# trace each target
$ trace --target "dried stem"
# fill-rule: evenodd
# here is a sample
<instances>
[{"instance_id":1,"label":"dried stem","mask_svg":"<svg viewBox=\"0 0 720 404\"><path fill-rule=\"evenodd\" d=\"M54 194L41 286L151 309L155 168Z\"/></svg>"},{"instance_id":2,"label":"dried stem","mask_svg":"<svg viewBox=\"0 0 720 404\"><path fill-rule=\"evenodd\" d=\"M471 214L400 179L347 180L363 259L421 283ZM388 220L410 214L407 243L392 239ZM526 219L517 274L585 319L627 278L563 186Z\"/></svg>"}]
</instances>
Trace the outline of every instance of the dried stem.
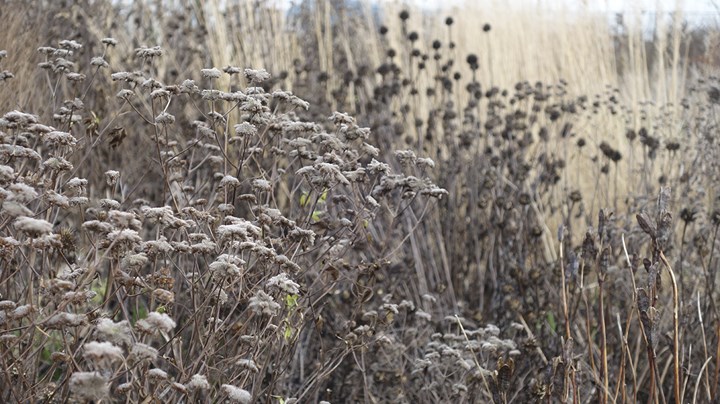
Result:
<instances>
[{"instance_id":1,"label":"dried stem","mask_svg":"<svg viewBox=\"0 0 720 404\"><path fill-rule=\"evenodd\" d=\"M679 298L678 287L674 272L671 266L662 251L660 251L659 255L663 263L668 270L671 278L673 291L673 356L674 378L674 388L675 400L678 402L682 402L680 382L682 378L680 364L680 343L679 320Z\"/></svg>"}]
</instances>

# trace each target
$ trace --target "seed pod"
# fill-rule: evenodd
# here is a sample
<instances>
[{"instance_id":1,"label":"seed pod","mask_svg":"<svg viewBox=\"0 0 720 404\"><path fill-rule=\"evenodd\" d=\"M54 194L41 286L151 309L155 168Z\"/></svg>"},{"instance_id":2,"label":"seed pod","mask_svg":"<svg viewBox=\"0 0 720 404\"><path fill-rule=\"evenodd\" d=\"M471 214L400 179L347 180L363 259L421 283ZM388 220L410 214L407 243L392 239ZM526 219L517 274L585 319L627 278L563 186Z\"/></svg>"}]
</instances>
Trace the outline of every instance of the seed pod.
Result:
<instances>
[{"instance_id":1,"label":"seed pod","mask_svg":"<svg viewBox=\"0 0 720 404\"><path fill-rule=\"evenodd\" d=\"M670 207L671 191L671 187L661 187L658 197L657 204L657 211L659 214L665 211L669 211Z\"/></svg>"},{"instance_id":2,"label":"seed pod","mask_svg":"<svg viewBox=\"0 0 720 404\"><path fill-rule=\"evenodd\" d=\"M604 282L610 263L610 247L605 247L602 252L600 256L599 263L599 282Z\"/></svg>"},{"instance_id":3,"label":"seed pod","mask_svg":"<svg viewBox=\"0 0 720 404\"><path fill-rule=\"evenodd\" d=\"M666 251L669 244L671 238L672 222L672 215L666 211L662 211L659 215L657 223L657 231L656 236L657 248L662 251Z\"/></svg>"},{"instance_id":4,"label":"seed pod","mask_svg":"<svg viewBox=\"0 0 720 404\"><path fill-rule=\"evenodd\" d=\"M595 244L595 236L592 231L593 230L588 230L584 239L582 247L582 257L586 262L590 262L594 261L596 257L598 252L597 248Z\"/></svg>"},{"instance_id":5,"label":"seed pod","mask_svg":"<svg viewBox=\"0 0 720 404\"><path fill-rule=\"evenodd\" d=\"M563 360L566 364L570 364L571 365L573 363L574 341L572 337L567 340L563 346Z\"/></svg>"},{"instance_id":6,"label":"seed pod","mask_svg":"<svg viewBox=\"0 0 720 404\"><path fill-rule=\"evenodd\" d=\"M654 225L652 224L650 219L646 213L642 212L636 215L636 220L637 218L638 223L644 232L649 235L654 240L656 236L656 230Z\"/></svg>"},{"instance_id":7,"label":"seed pod","mask_svg":"<svg viewBox=\"0 0 720 404\"><path fill-rule=\"evenodd\" d=\"M632 256L630 259L630 266L633 273L634 274L636 274L639 267L640 260L639 256L635 253L634 252Z\"/></svg>"},{"instance_id":8,"label":"seed pod","mask_svg":"<svg viewBox=\"0 0 720 404\"><path fill-rule=\"evenodd\" d=\"M662 284L661 280L660 271L661 271L660 262L658 261L653 264L650 268L649 271L647 289L651 291L655 288L655 293L651 297L654 302L657 297L657 295L661 292L662 288Z\"/></svg>"},{"instance_id":9,"label":"seed pod","mask_svg":"<svg viewBox=\"0 0 720 404\"><path fill-rule=\"evenodd\" d=\"M637 303L638 310L640 315L640 319L643 326L647 341L650 346L653 346L653 332L654 324L649 312L651 308L650 305L650 300L646 290L641 288L637 288L637 294L638 298Z\"/></svg>"},{"instance_id":10,"label":"seed pod","mask_svg":"<svg viewBox=\"0 0 720 404\"><path fill-rule=\"evenodd\" d=\"M497 366L497 381L499 389L503 392L507 392L510 386L515 368L514 358L509 358L505 361L502 357L498 359Z\"/></svg>"}]
</instances>

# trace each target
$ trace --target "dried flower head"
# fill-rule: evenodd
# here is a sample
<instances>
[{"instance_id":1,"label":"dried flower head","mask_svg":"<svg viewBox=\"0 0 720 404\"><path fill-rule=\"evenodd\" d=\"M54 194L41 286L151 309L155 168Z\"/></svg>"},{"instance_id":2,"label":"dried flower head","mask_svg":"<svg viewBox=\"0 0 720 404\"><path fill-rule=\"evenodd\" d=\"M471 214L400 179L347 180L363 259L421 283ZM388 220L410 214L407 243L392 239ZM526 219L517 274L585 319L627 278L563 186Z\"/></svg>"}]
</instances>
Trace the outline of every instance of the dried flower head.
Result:
<instances>
[{"instance_id":1,"label":"dried flower head","mask_svg":"<svg viewBox=\"0 0 720 404\"><path fill-rule=\"evenodd\" d=\"M241 359L236 362L236 365L243 369L249 370L255 373L259 373L259 369L255 361L251 359Z\"/></svg>"},{"instance_id":2,"label":"dried flower head","mask_svg":"<svg viewBox=\"0 0 720 404\"><path fill-rule=\"evenodd\" d=\"M119 43L118 42L116 39L109 37L105 38L104 38L100 41L104 44L109 47L111 46L115 46Z\"/></svg>"},{"instance_id":3,"label":"dried flower head","mask_svg":"<svg viewBox=\"0 0 720 404\"><path fill-rule=\"evenodd\" d=\"M236 256L227 254L221 254L214 262L209 265L210 270L217 273L221 276L226 277L233 277L241 275L241 268L246 262Z\"/></svg>"},{"instance_id":4,"label":"dried flower head","mask_svg":"<svg viewBox=\"0 0 720 404\"><path fill-rule=\"evenodd\" d=\"M206 69L201 69L201 73L203 78L210 79L216 79L220 78L222 73L219 69L215 68L210 68Z\"/></svg>"},{"instance_id":5,"label":"dried flower head","mask_svg":"<svg viewBox=\"0 0 720 404\"><path fill-rule=\"evenodd\" d=\"M153 289L152 295L155 299L164 304L174 303L175 299L175 294L171 291L159 288L154 290Z\"/></svg>"},{"instance_id":6,"label":"dried flower head","mask_svg":"<svg viewBox=\"0 0 720 404\"><path fill-rule=\"evenodd\" d=\"M128 382L120 384L116 387L116 392L119 394L126 394L131 391L133 387L133 383L131 382Z\"/></svg>"},{"instance_id":7,"label":"dried flower head","mask_svg":"<svg viewBox=\"0 0 720 404\"><path fill-rule=\"evenodd\" d=\"M73 40L62 40L58 43L61 48L73 50L78 50L82 48L82 44L79 43Z\"/></svg>"},{"instance_id":8,"label":"dried flower head","mask_svg":"<svg viewBox=\"0 0 720 404\"><path fill-rule=\"evenodd\" d=\"M65 185L66 189L70 192L72 196L78 196L82 195L86 193L86 188L88 183L87 179L77 178L79 177L74 177L68 181Z\"/></svg>"},{"instance_id":9,"label":"dried flower head","mask_svg":"<svg viewBox=\"0 0 720 404\"><path fill-rule=\"evenodd\" d=\"M140 47L135 50L136 54L139 58L146 58L150 59L154 57L159 57L163 55L163 51L159 45L154 47Z\"/></svg>"},{"instance_id":10,"label":"dried flower head","mask_svg":"<svg viewBox=\"0 0 720 404\"><path fill-rule=\"evenodd\" d=\"M244 72L246 79L252 84L250 85L255 85L264 82L270 78L270 74L264 69L245 69Z\"/></svg>"},{"instance_id":11,"label":"dried flower head","mask_svg":"<svg viewBox=\"0 0 720 404\"><path fill-rule=\"evenodd\" d=\"M224 176L223 176L219 183L219 187L222 188L232 188L239 187L240 185L240 181L235 177L231 175L226 175Z\"/></svg>"},{"instance_id":12,"label":"dried flower head","mask_svg":"<svg viewBox=\"0 0 720 404\"><path fill-rule=\"evenodd\" d=\"M100 318L96 324L96 335L101 339L117 344L126 344L130 342L131 338L131 331L128 322L124 320L117 323L108 318Z\"/></svg>"},{"instance_id":13,"label":"dried flower head","mask_svg":"<svg viewBox=\"0 0 720 404\"><path fill-rule=\"evenodd\" d=\"M2 205L2 213L7 215L11 217L28 216L33 215L33 212L22 204L14 201L5 201Z\"/></svg>"},{"instance_id":14,"label":"dried flower head","mask_svg":"<svg viewBox=\"0 0 720 404\"><path fill-rule=\"evenodd\" d=\"M256 314L260 315L262 314L272 316L278 314L281 308L279 304L274 301L273 297L261 290L258 290L254 296L249 299L249 308Z\"/></svg>"},{"instance_id":15,"label":"dried flower head","mask_svg":"<svg viewBox=\"0 0 720 404\"><path fill-rule=\"evenodd\" d=\"M70 378L70 390L76 397L93 400L98 400L107 396L109 392L109 383L107 379L98 372L74 372Z\"/></svg>"},{"instance_id":16,"label":"dried flower head","mask_svg":"<svg viewBox=\"0 0 720 404\"><path fill-rule=\"evenodd\" d=\"M148 378L152 380L166 380L170 377L169 376L164 370L157 368L152 368L154 369L150 369L147 373Z\"/></svg>"},{"instance_id":17,"label":"dried flower head","mask_svg":"<svg viewBox=\"0 0 720 404\"><path fill-rule=\"evenodd\" d=\"M257 133L257 128L252 124L248 122L242 122L244 123L237 124L234 126L235 132L237 135L242 137L245 136L255 136Z\"/></svg>"},{"instance_id":18,"label":"dried flower head","mask_svg":"<svg viewBox=\"0 0 720 404\"><path fill-rule=\"evenodd\" d=\"M17 182L9 186L8 189L10 193L9 199L15 201L26 203L30 202L38 197L38 192L31 186L21 182Z\"/></svg>"},{"instance_id":19,"label":"dried flower head","mask_svg":"<svg viewBox=\"0 0 720 404\"><path fill-rule=\"evenodd\" d=\"M26 233L32 237L38 237L38 236L52 232L53 227L51 223L41 219L36 219L29 217L20 217L15 220L13 224L16 229L22 232Z\"/></svg>"},{"instance_id":20,"label":"dried flower head","mask_svg":"<svg viewBox=\"0 0 720 404\"><path fill-rule=\"evenodd\" d=\"M196 374L191 377L189 382L185 384L186 388L191 391L200 390L206 391L210 389L210 385L208 381L206 376L200 374Z\"/></svg>"},{"instance_id":21,"label":"dried flower head","mask_svg":"<svg viewBox=\"0 0 720 404\"><path fill-rule=\"evenodd\" d=\"M84 358L88 361L94 363L102 361L115 362L113 361L123 360L124 357L122 348L116 346L110 342L101 342L94 341L84 344Z\"/></svg>"},{"instance_id":22,"label":"dried flower head","mask_svg":"<svg viewBox=\"0 0 720 404\"><path fill-rule=\"evenodd\" d=\"M238 74L242 72L242 69L238 67L232 66L227 66L222 70L226 73L230 75L233 75Z\"/></svg>"},{"instance_id":23,"label":"dried flower head","mask_svg":"<svg viewBox=\"0 0 720 404\"><path fill-rule=\"evenodd\" d=\"M136 343L132 345L129 357L128 359L133 363L150 362L154 361L157 357L159 353L158 350L148 345L141 343Z\"/></svg>"},{"instance_id":24,"label":"dried flower head","mask_svg":"<svg viewBox=\"0 0 720 404\"><path fill-rule=\"evenodd\" d=\"M275 287L286 292L287 293L293 295L297 295L299 292L299 284L291 280L286 273L283 272L271 278L267 281L266 285L269 287Z\"/></svg>"},{"instance_id":25,"label":"dried flower head","mask_svg":"<svg viewBox=\"0 0 720 404\"><path fill-rule=\"evenodd\" d=\"M248 404L252 402L252 397L251 393L246 390L242 389L238 387L226 384L223 384L221 387L222 391L227 395L229 400L234 403L244 404Z\"/></svg>"},{"instance_id":26,"label":"dried flower head","mask_svg":"<svg viewBox=\"0 0 720 404\"><path fill-rule=\"evenodd\" d=\"M174 123L176 118L172 115L166 112L162 112L155 118L155 122L158 124L163 125L170 125Z\"/></svg>"},{"instance_id":27,"label":"dried flower head","mask_svg":"<svg viewBox=\"0 0 720 404\"><path fill-rule=\"evenodd\" d=\"M87 323L87 316L83 314L78 314L63 312L55 314L49 318L44 322L44 326L48 329L63 329L66 327L77 327Z\"/></svg>"},{"instance_id":28,"label":"dried flower head","mask_svg":"<svg viewBox=\"0 0 720 404\"><path fill-rule=\"evenodd\" d=\"M264 179L256 179L252 181L252 186L254 190L265 192L269 192L272 190L272 186L269 181L268 181Z\"/></svg>"},{"instance_id":29,"label":"dried flower head","mask_svg":"<svg viewBox=\"0 0 720 404\"><path fill-rule=\"evenodd\" d=\"M136 327L141 331L149 334L153 334L159 331L167 333L171 331L176 327L176 323L171 317L164 313L152 312L148 314L147 318L140 320L136 323Z\"/></svg>"}]
</instances>

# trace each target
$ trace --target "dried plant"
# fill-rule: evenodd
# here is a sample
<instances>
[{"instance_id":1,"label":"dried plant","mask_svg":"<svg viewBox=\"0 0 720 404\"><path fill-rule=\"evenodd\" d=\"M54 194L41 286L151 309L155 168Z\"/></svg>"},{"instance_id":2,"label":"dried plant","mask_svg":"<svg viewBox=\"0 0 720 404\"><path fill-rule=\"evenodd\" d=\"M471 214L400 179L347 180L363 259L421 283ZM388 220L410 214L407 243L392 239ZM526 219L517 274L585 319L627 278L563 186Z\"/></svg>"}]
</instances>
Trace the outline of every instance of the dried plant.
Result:
<instances>
[{"instance_id":1,"label":"dried plant","mask_svg":"<svg viewBox=\"0 0 720 404\"><path fill-rule=\"evenodd\" d=\"M583 14L562 24L536 24L547 16L515 11L479 25L473 7L449 17L424 19L420 10L385 4L375 12L364 2L300 2L290 13L264 2L228 2L120 3L97 1L24 3L10 0L0 10L9 25L0 38L0 156L0 402L422 402L650 402L715 402L720 374L720 334L715 273L719 227L717 115L720 83L691 59L692 35L680 35L682 27L646 46L638 26L612 32L604 19ZM658 49L654 61L638 49Z\"/></svg>"}]
</instances>

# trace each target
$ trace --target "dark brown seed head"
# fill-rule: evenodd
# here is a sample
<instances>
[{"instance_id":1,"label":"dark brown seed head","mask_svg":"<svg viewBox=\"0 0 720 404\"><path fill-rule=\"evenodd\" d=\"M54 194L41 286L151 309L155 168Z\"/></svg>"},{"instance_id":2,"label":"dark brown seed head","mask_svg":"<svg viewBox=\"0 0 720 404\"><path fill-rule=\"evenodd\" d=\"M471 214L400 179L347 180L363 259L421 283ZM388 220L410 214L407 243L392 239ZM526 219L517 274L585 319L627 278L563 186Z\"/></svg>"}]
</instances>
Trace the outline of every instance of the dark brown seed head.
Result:
<instances>
[{"instance_id":1,"label":"dark brown seed head","mask_svg":"<svg viewBox=\"0 0 720 404\"><path fill-rule=\"evenodd\" d=\"M595 236L592 230L588 230L584 239L582 247L582 258L587 261L594 261L596 257L598 252L597 248L595 244Z\"/></svg>"},{"instance_id":2,"label":"dark brown seed head","mask_svg":"<svg viewBox=\"0 0 720 404\"><path fill-rule=\"evenodd\" d=\"M693 208L683 208L681 211L680 216L683 221L687 224L687 223L691 223L695 221L697 215L697 211Z\"/></svg>"}]
</instances>

